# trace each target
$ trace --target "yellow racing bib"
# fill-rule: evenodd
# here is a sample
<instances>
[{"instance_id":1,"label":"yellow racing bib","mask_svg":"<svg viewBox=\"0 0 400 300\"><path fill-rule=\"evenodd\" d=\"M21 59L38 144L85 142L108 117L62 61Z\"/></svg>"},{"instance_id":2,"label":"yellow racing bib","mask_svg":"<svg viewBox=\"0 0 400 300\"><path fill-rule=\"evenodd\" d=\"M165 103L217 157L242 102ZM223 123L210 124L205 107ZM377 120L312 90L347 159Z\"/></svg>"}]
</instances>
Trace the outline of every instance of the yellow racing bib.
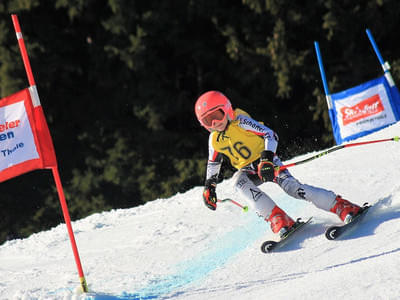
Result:
<instances>
[{"instance_id":1,"label":"yellow racing bib","mask_svg":"<svg viewBox=\"0 0 400 300\"><path fill-rule=\"evenodd\" d=\"M234 120L229 124L227 129L223 132L218 132L216 131L212 132L211 141L212 146L216 151L225 155L229 158L233 167L240 169L258 159L265 146L264 138L244 129L239 126L239 120Z\"/></svg>"}]
</instances>

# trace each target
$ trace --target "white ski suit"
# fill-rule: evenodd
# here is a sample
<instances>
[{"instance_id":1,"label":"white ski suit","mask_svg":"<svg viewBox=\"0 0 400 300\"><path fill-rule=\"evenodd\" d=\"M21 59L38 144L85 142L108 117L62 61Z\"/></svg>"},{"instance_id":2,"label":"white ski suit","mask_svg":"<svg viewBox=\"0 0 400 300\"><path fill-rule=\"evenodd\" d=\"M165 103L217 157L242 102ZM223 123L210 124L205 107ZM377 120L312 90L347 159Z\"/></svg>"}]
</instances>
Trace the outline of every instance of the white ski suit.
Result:
<instances>
[{"instance_id":1,"label":"white ski suit","mask_svg":"<svg viewBox=\"0 0 400 300\"><path fill-rule=\"evenodd\" d=\"M266 126L254 120L241 110L235 110L236 118L228 124L224 132L219 132L215 131L211 132L209 139L209 154L206 179L219 175L222 161L222 154L229 159L232 166L239 170L234 176L234 184L237 191L243 196L259 215L267 219L270 215L272 210L276 205L272 199L258 187L262 183L257 174L257 166L259 162L261 151L268 150L276 153L278 141L278 137L276 133ZM301 183L286 169L280 173L274 180L286 193L295 198L309 201L319 208L328 211L332 208L335 203L336 194L328 190ZM283 165L278 156L275 154L273 161L274 165Z\"/></svg>"}]
</instances>

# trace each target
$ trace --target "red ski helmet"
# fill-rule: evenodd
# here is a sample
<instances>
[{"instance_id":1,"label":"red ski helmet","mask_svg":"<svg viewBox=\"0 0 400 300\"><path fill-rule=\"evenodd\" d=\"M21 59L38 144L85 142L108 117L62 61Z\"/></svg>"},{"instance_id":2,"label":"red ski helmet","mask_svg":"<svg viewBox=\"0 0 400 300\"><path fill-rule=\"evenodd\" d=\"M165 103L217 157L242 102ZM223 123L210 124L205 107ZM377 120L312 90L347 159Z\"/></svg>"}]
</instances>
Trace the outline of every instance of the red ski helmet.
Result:
<instances>
[{"instance_id":1,"label":"red ski helmet","mask_svg":"<svg viewBox=\"0 0 400 300\"><path fill-rule=\"evenodd\" d=\"M208 91L200 96L197 100L195 104L195 110L196 116L201 125L211 132L211 127L214 127L216 123L225 121L225 119L232 120L234 119L234 112L230 101L225 95L218 91ZM223 117L214 119L213 120L212 115L217 111L223 112Z\"/></svg>"}]
</instances>

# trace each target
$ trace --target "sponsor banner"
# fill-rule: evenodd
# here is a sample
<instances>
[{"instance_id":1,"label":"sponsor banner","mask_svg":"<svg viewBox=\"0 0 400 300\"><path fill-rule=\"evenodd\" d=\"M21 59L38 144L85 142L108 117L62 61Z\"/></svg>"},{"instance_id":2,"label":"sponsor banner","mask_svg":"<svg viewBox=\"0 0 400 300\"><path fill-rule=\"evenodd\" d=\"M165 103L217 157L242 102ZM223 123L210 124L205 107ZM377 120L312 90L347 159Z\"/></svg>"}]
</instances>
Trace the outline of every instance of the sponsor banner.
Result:
<instances>
[{"instance_id":1,"label":"sponsor banner","mask_svg":"<svg viewBox=\"0 0 400 300\"><path fill-rule=\"evenodd\" d=\"M40 105L33 107L31 95L29 88L0 100L0 182L1 182L32 170L55 166L56 160L52 142L44 116L43 111Z\"/></svg>"},{"instance_id":2,"label":"sponsor banner","mask_svg":"<svg viewBox=\"0 0 400 300\"><path fill-rule=\"evenodd\" d=\"M397 89L391 89L388 84L385 77L383 76L347 90L331 95L332 102L333 106L332 119L334 135L337 143L338 144L366 135L396 122L399 121L397 103L394 98L399 97Z\"/></svg>"}]
</instances>

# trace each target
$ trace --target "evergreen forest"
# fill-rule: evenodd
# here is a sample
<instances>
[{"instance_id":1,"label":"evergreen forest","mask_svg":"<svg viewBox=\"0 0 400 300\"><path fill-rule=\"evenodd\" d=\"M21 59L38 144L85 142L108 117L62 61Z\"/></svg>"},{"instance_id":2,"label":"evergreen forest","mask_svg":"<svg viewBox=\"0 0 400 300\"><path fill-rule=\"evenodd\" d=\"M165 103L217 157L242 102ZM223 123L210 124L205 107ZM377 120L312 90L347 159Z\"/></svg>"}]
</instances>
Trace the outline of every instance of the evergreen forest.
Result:
<instances>
[{"instance_id":1,"label":"evergreen forest","mask_svg":"<svg viewBox=\"0 0 400 300\"><path fill-rule=\"evenodd\" d=\"M10 15L18 15L41 101L53 140L62 181L72 220L76 220L97 212L114 209L135 207L149 201L170 196L204 184L205 170L208 153L208 132L201 127L194 114L194 104L198 96L209 90L219 90L229 97L234 107L239 107L277 132L280 139L278 154L283 159L333 146L334 142L321 78L313 42L319 42L331 93L338 92L382 75L382 69L365 32L367 28L371 30L385 60L389 62L394 82L400 82L400 52L398 48L397 31L400 27L400 0L306 0L302 1L284 0L172 0L166 1L118 0L1 0L0 5L0 99L29 87ZM49 170L37 170L0 183L0 244L9 239L22 238L64 222L53 178ZM223 176L227 178L232 175L231 167L224 163ZM346 167L338 162L338 168Z\"/></svg>"}]
</instances>

